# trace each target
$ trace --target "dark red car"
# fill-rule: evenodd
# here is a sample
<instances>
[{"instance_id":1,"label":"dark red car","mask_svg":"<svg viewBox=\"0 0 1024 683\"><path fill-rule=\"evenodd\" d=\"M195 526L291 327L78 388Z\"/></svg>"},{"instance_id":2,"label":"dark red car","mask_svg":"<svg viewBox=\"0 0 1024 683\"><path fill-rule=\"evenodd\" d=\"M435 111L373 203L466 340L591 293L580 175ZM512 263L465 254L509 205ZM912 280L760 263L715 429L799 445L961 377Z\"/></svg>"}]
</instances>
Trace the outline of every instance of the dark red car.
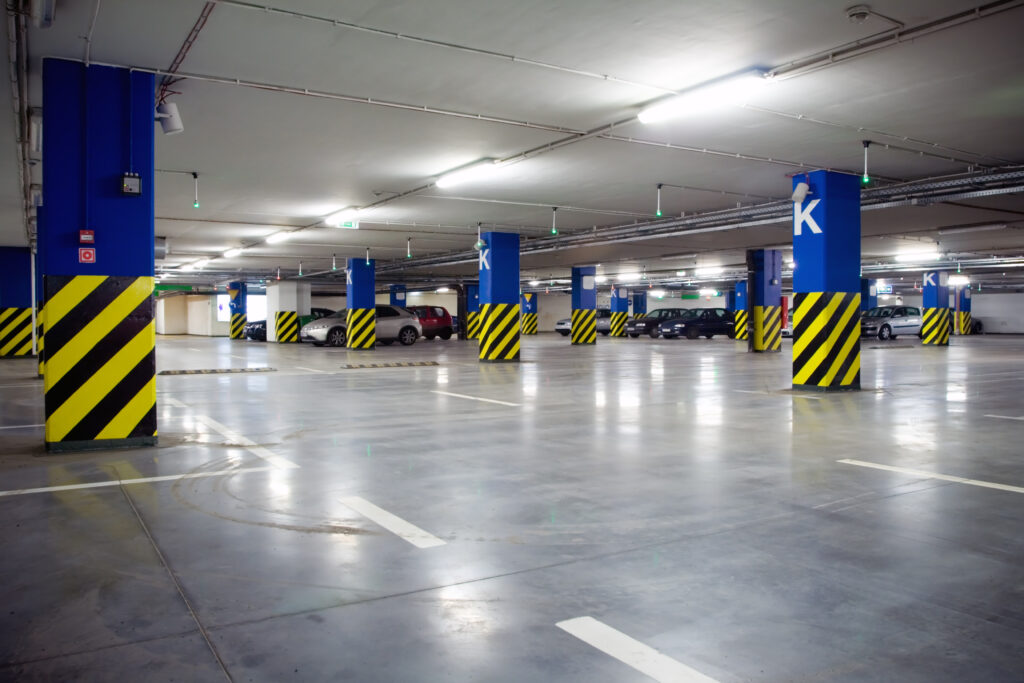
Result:
<instances>
[{"instance_id":1,"label":"dark red car","mask_svg":"<svg viewBox=\"0 0 1024 683\"><path fill-rule=\"evenodd\" d=\"M424 337L428 340L432 340L437 336L446 341L452 337L454 328L452 317L444 307L420 305L406 307L416 315L422 325Z\"/></svg>"}]
</instances>

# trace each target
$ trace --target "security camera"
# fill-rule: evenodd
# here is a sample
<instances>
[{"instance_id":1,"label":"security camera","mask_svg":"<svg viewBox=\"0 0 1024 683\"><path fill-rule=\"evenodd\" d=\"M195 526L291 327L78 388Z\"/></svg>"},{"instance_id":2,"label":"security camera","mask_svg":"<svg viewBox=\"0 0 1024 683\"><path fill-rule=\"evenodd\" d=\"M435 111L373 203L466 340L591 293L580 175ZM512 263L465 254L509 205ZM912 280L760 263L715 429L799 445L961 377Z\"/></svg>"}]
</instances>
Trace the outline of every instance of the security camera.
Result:
<instances>
[{"instance_id":1,"label":"security camera","mask_svg":"<svg viewBox=\"0 0 1024 683\"><path fill-rule=\"evenodd\" d=\"M852 23L861 24L865 22L872 13L870 6L861 4L849 7L846 11L848 18Z\"/></svg>"},{"instance_id":2,"label":"security camera","mask_svg":"<svg viewBox=\"0 0 1024 683\"><path fill-rule=\"evenodd\" d=\"M167 135L171 135L181 133L184 129L183 123L176 104L171 102L164 102L157 106L155 117L160 123L163 133Z\"/></svg>"},{"instance_id":3,"label":"security camera","mask_svg":"<svg viewBox=\"0 0 1024 683\"><path fill-rule=\"evenodd\" d=\"M792 194L791 198L794 203L802 203L810 192L809 184L805 182L799 182L796 186Z\"/></svg>"}]
</instances>

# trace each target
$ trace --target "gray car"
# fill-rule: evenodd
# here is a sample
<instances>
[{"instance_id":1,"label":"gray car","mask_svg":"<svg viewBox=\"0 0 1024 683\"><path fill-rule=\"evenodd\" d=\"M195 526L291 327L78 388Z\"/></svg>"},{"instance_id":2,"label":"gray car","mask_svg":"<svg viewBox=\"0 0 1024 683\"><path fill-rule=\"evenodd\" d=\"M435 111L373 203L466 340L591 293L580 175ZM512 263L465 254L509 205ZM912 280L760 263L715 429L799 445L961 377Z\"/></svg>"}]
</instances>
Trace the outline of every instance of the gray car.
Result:
<instances>
[{"instance_id":1,"label":"gray car","mask_svg":"<svg viewBox=\"0 0 1024 683\"><path fill-rule=\"evenodd\" d=\"M402 307L386 305L376 305L376 341L388 346L396 340L403 345L412 345L422 334L422 325L413 313ZM331 315L311 322L301 328L300 337L302 341L312 343L316 346L328 345L337 347L344 346L346 342L347 309L343 309Z\"/></svg>"},{"instance_id":2,"label":"gray car","mask_svg":"<svg viewBox=\"0 0 1024 683\"><path fill-rule=\"evenodd\" d=\"M919 335L922 323L921 312L919 308L906 306L882 306L873 308L862 314L861 321L861 336L875 336L881 340L895 339L899 335Z\"/></svg>"},{"instance_id":3,"label":"gray car","mask_svg":"<svg viewBox=\"0 0 1024 683\"><path fill-rule=\"evenodd\" d=\"M596 316L596 331L604 335L610 334L610 324L611 314L610 309L597 309ZM558 320L554 330L564 336L568 336L571 331L571 318Z\"/></svg>"}]
</instances>

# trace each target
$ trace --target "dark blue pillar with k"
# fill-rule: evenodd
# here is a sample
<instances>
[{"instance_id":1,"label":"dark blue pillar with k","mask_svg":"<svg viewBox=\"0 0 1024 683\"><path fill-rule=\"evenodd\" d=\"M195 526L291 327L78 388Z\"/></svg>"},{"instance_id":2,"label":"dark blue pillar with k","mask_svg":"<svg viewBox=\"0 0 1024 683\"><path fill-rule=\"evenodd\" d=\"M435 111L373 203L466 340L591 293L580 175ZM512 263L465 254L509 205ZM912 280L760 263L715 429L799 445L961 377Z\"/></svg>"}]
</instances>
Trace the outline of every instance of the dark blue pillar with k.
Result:
<instances>
[{"instance_id":1,"label":"dark blue pillar with k","mask_svg":"<svg viewBox=\"0 0 1024 683\"><path fill-rule=\"evenodd\" d=\"M971 315L971 289L970 285L960 287L957 291L957 307L956 324L957 333L961 335L968 335L973 333L973 323Z\"/></svg>"},{"instance_id":2,"label":"dark blue pillar with k","mask_svg":"<svg viewBox=\"0 0 1024 683\"><path fill-rule=\"evenodd\" d=\"M479 355L480 360L489 362L518 361L520 357L520 315L519 235L514 233L488 232L481 236L483 243L479 251L480 315L481 321Z\"/></svg>"},{"instance_id":3,"label":"dark blue pillar with k","mask_svg":"<svg viewBox=\"0 0 1024 683\"><path fill-rule=\"evenodd\" d=\"M480 309L480 302L479 285L466 285L465 289L466 293L466 338L469 340L479 340L482 323L482 319L479 313Z\"/></svg>"},{"instance_id":4,"label":"dark blue pillar with k","mask_svg":"<svg viewBox=\"0 0 1024 683\"><path fill-rule=\"evenodd\" d=\"M809 190L803 200L793 204L794 302L793 387L827 391L840 390L856 390L860 388L860 319L861 297L860 256L860 176L821 170L793 177L793 189L798 191L800 183L807 183Z\"/></svg>"},{"instance_id":5,"label":"dark blue pillar with k","mask_svg":"<svg viewBox=\"0 0 1024 683\"><path fill-rule=\"evenodd\" d=\"M592 266L572 267L571 320L571 344L576 345L591 345L596 344L596 303L597 299L596 280L596 268Z\"/></svg>"},{"instance_id":6,"label":"dark blue pillar with k","mask_svg":"<svg viewBox=\"0 0 1024 683\"><path fill-rule=\"evenodd\" d=\"M0 247L0 358L27 357L33 355L33 312L31 250L27 247Z\"/></svg>"},{"instance_id":7,"label":"dark blue pillar with k","mask_svg":"<svg viewBox=\"0 0 1024 683\"><path fill-rule=\"evenodd\" d=\"M641 318L646 316L647 310L647 296L646 291L632 293L633 318Z\"/></svg>"},{"instance_id":8,"label":"dark blue pillar with k","mask_svg":"<svg viewBox=\"0 0 1024 683\"><path fill-rule=\"evenodd\" d=\"M930 271L923 274L922 308L922 319L921 338L924 345L943 347L948 346L950 334L952 330L952 316L949 306L949 290L948 283L949 273L945 271Z\"/></svg>"},{"instance_id":9,"label":"dark blue pillar with k","mask_svg":"<svg viewBox=\"0 0 1024 683\"><path fill-rule=\"evenodd\" d=\"M237 339L241 340L245 339L244 331L247 321L247 286L245 282L237 281L228 283L227 289L229 297L230 320L229 331L229 337L232 339Z\"/></svg>"},{"instance_id":10,"label":"dark blue pillar with k","mask_svg":"<svg viewBox=\"0 0 1024 683\"><path fill-rule=\"evenodd\" d=\"M389 286L390 304L393 306L406 307L407 303L407 290L406 285L400 284L393 284Z\"/></svg>"},{"instance_id":11,"label":"dark blue pillar with k","mask_svg":"<svg viewBox=\"0 0 1024 683\"><path fill-rule=\"evenodd\" d=\"M45 442L49 451L154 445L157 440L153 282L154 256L154 76L125 69L50 58L43 60L43 207L39 217L39 262L44 278L43 330L44 334Z\"/></svg>"},{"instance_id":12,"label":"dark blue pillar with k","mask_svg":"<svg viewBox=\"0 0 1024 683\"><path fill-rule=\"evenodd\" d=\"M871 279L861 279L861 311L865 312L877 306L877 298L878 294L877 287L877 280Z\"/></svg>"},{"instance_id":13,"label":"dark blue pillar with k","mask_svg":"<svg viewBox=\"0 0 1024 683\"><path fill-rule=\"evenodd\" d=\"M734 289L730 294L729 299L730 307L734 315L734 338L738 341L745 341L749 339L749 314L747 290L748 284L745 280L736 283Z\"/></svg>"},{"instance_id":14,"label":"dark blue pillar with k","mask_svg":"<svg viewBox=\"0 0 1024 683\"><path fill-rule=\"evenodd\" d=\"M347 260L346 279L347 290L346 299L347 309L346 324L346 347L351 350L374 350L376 340L376 328L375 259L351 258Z\"/></svg>"},{"instance_id":15,"label":"dark blue pillar with k","mask_svg":"<svg viewBox=\"0 0 1024 683\"><path fill-rule=\"evenodd\" d=\"M627 290L621 286L617 288L613 287L611 291L610 306L609 337L626 337L625 327L629 314L629 295Z\"/></svg>"},{"instance_id":16,"label":"dark blue pillar with k","mask_svg":"<svg viewBox=\"0 0 1024 683\"><path fill-rule=\"evenodd\" d=\"M538 332L538 294L534 292L522 294L520 303L521 311L521 333L524 335L536 335Z\"/></svg>"},{"instance_id":17,"label":"dark blue pillar with k","mask_svg":"<svg viewBox=\"0 0 1024 683\"><path fill-rule=\"evenodd\" d=\"M749 349L754 352L781 352L782 313L781 300L781 283L782 255L780 250L751 250L747 252L748 272L748 288L750 295L750 330Z\"/></svg>"}]
</instances>

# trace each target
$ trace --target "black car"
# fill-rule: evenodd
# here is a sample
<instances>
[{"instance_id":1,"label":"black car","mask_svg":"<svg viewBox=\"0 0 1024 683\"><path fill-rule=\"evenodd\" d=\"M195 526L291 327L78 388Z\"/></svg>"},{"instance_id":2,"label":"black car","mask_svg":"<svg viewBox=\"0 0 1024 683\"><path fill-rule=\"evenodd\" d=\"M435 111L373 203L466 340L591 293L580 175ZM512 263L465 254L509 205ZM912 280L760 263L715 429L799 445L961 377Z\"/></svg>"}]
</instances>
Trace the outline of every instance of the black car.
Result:
<instances>
[{"instance_id":1,"label":"black car","mask_svg":"<svg viewBox=\"0 0 1024 683\"><path fill-rule=\"evenodd\" d=\"M669 339L684 336L689 339L696 339L702 335L709 339L719 333L734 338L734 317L732 312L719 308L690 309L682 316L665 320L660 323L659 332L664 338Z\"/></svg>"},{"instance_id":2,"label":"black car","mask_svg":"<svg viewBox=\"0 0 1024 683\"><path fill-rule=\"evenodd\" d=\"M258 321L249 321L244 327L244 336L248 339L265 342L267 338L267 331L266 320L260 320Z\"/></svg>"},{"instance_id":3,"label":"black car","mask_svg":"<svg viewBox=\"0 0 1024 683\"><path fill-rule=\"evenodd\" d=\"M659 334L659 326L662 321L683 316L688 309L678 308L660 308L652 311L643 318L634 318L628 321L626 325L626 332L630 338L636 338L643 334L647 334L651 337L656 339Z\"/></svg>"}]
</instances>

